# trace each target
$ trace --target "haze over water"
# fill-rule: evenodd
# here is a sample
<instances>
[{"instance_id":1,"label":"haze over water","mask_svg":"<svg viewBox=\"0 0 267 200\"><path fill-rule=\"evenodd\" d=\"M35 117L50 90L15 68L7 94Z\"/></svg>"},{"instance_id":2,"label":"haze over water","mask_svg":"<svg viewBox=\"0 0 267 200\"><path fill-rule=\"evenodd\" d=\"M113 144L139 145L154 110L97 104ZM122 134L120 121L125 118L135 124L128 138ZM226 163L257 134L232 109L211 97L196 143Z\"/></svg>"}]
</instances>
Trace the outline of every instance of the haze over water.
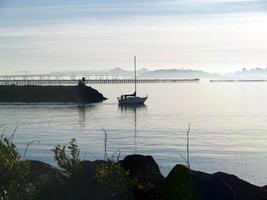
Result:
<instances>
[{"instance_id":1,"label":"haze over water","mask_svg":"<svg viewBox=\"0 0 267 200\"><path fill-rule=\"evenodd\" d=\"M20 126L16 132L14 141L22 155L27 144L33 140L40 141L32 144L26 154L26 158L39 160L55 164L50 148L58 144L64 145L72 138L76 138L81 151L81 158L90 159L104 159L104 129L108 132L107 149L110 157L118 148L121 152L121 157L132 153L151 154L159 164L162 172L167 175L170 169L177 163L185 164L180 154L186 155L186 133L189 123L191 124L190 139L190 162L193 169L208 172L222 171L235 174L246 180L259 185L265 185L267 181L267 114L266 110L267 94L267 83L218 83L201 82L197 83L159 84L138 84L138 92L140 96L148 94L149 97L144 107L123 109L118 107L116 98L123 93L131 93L134 86L130 84L98 85L91 85L110 99L102 103L82 105L72 104L0 104L0 121L6 128L6 133L11 133L15 127Z\"/></svg>"},{"instance_id":2,"label":"haze over water","mask_svg":"<svg viewBox=\"0 0 267 200\"><path fill-rule=\"evenodd\" d=\"M212 72L231 72L244 68L263 67L267 66L266 30L267 10L266 1L262 0L144 0L127 1L123 0L41 0L0 0L0 73L4 73L20 71L49 71L106 69L113 67L132 69L132 56L137 55L140 68L145 67L152 69L171 68L180 67L197 69Z\"/></svg>"}]
</instances>

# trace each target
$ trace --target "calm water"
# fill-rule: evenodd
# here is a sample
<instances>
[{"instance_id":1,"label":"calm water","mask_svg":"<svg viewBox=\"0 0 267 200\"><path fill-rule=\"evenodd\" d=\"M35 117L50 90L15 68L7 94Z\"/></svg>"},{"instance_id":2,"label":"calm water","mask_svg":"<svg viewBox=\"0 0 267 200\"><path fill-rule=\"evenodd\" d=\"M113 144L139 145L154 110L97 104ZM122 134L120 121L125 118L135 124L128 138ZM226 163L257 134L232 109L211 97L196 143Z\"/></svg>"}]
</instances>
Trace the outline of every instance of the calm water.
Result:
<instances>
[{"instance_id":1,"label":"calm water","mask_svg":"<svg viewBox=\"0 0 267 200\"><path fill-rule=\"evenodd\" d=\"M162 172L166 175L175 163L185 163L179 154L186 155L186 133L189 123L191 124L190 141L190 161L193 169L209 172L223 171L233 173L246 180L259 185L267 184L267 83L217 83L202 82L198 83L158 84L138 84L138 95L148 95L149 97L145 107L121 109L116 103L116 97L125 92L132 92L133 85L92 85L110 99L103 103L87 105L65 104L0 104L0 121L6 129L6 134L10 134L15 127L19 126L15 136L15 142L22 154L28 142L37 140L29 149L26 155L26 159L36 159L55 164L50 149L57 144L65 144L72 138L76 138L81 149L81 157L87 159L104 159L104 137L103 128L107 131L108 138L107 149L110 157L118 148L121 152L121 157L131 153L152 154L160 166Z\"/></svg>"}]
</instances>

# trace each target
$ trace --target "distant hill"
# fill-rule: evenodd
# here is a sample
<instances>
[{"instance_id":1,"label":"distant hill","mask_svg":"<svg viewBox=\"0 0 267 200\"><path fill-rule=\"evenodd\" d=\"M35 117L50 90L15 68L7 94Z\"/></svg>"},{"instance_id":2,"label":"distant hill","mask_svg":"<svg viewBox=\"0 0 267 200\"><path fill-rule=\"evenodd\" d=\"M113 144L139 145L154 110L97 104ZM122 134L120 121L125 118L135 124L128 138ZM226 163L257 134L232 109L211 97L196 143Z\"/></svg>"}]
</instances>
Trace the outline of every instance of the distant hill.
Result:
<instances>
[{"instance_id":1,"label":"distant hill","mask_svg":"<svg viewBox=\"0 0 267 200\"><path fill-rule=\"evenodd\" d=\"M249 79L253 80L262 79L267 79L267 68L256 68L248 69L244 68L240 71L237 71L233 73L225 74L224 77L226 79Z\"/></svg>"},{"instance_id":2,"label":"distant hill","mask_svg":"<svg viewBox=\"0 0 267 200\"><path fill-rule=\"evenodd\" d=\"M107 71L108 74L126 74L131 73L131 71L125 70L117 67L117 68L112 69Z\"/></svg>"},{"instance_id":3,"label":"distant hill","mask_svg":"<svg viewBox=\"0 0 267 200\"><path fill-rule=\"evenodd\" d=\"M152 70L148 70L147 68L137 69L137 76L138 78L149 79L190 79L194 78L207 79L224 79L224 77L214 73L210 73L203 71L199 70L185 69L168 69ZM26 76L34 75L37 76L63 76L67 77L68 76L72 78L75 76L75 78L91 75L102 76L100 75L107 76L112 76L113 78L117 77L122 78L133 78L134 74L133 70L127 70L117 67L114 68L109 70L96 70L78 71L80 70L74 71L56 71L44 73L31 73L29 72L17 73L17 75ZM267 70L266 73L267 75Z\"/></svg>"},{"instance_id":4,"label":"distant hill","mask_svg":"<svg viewBox=\"0 0 267 200\"><path fill-rule=\"evenodd\" d=\"M172 79L179 78L199 78L206 79L217 78L221 77L217 74L210 73L198 70L193 70L175 69L160 69L162 70L148 71L139 75L138 78L168 78Z\"/></svg>"},{"instance_id":5,"label":"distant hill","mask_svg":"<svg viewBox=\"0 0 267 200\"><path fill-rule=\"evenodd\" d=\"M183 69L168 69L152 70L148 70L147 68L144 68L137 70L137 76L138 78L151 79L171 79L182 78L193 78L212 79L221 78L218 74L210 73L199 70ZM124 75L133 76L134 74L133 75L134 72L130 70L125 70L121 68L114 68L114 69L106 71L107 74L114 75Z\"/></svg>"},{"instance_id":6,"label":"distant hill","mask_svg":"<svg viewBox=\"0 0 267 200\"><path fill-rule=\"evenodd\" d=\"M218 79L249 80L267 80L267 68L256 68L248 69L244 68L241 70L232 73L224 74L220 75L215 73L210 73L203 71L199 70L185 69L168 69L150 70L146 68L142 68L137 70L137 78L158 79L177 79L181 78L181 79L185 78L192 79L190 78L211 79ZM7 75L12 76L37 76L35 77L42 76L69 76L73 79L73 76L80 77L95 74L97 75L110 76L122 78L133 78L134 74L133 70L126 70L122 68L116 67L109 70L87 70L79 71L81 70L74 71L70 70L66 71L40 72L36 71L19 71L11 73L3 74L3 76Z\"/></svg>"},{"instance_id":7,"label":"distant hill","mask_svg":"<svg viewBox=\"0 0 267 200\"><path fill-rule=\"evenodd\" d=\"M117 74L124 75L133 76L134 74L134 72L130 70L125 70L121 68L117 68L119 67L112 69L105 72L111 75L119 75ZM139 75L144 74L150 72L148 69L144 68L137 70L137 75Z\"/></svg>"}]
</instances>

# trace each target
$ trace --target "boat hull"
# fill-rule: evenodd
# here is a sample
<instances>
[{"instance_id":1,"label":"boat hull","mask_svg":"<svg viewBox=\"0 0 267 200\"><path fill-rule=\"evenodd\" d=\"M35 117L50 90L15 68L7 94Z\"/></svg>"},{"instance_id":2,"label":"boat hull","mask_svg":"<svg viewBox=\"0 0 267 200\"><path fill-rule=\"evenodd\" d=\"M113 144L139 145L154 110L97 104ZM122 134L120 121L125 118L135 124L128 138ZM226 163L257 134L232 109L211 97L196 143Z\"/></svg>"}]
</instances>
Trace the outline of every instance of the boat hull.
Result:
<instances>
[{"instance_id":1,"label":"boat hull","mask_svg":"<svg viewBox=\"0 0 267 200\"><path fill-rule=\"evenodd\" d=\"M144 104L147 99L147 97L126 97L128 98L120 99L118 101L119 105L137 105Z\"/></svg>"}]
</instances>

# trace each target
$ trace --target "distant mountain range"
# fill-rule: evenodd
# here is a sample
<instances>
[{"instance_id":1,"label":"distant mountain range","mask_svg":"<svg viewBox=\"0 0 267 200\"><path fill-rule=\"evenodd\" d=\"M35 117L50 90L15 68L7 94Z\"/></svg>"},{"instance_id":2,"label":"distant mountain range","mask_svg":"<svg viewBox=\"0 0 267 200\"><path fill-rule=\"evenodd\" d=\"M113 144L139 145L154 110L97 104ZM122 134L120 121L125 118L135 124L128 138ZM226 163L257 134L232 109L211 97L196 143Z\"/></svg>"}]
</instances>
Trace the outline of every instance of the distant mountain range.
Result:
<instances>
[{"instance_id":1,"label":"distant mountain range","mask_svg":"<svg viewBox=\"0 0 267 200\"><path fill-rule=\"evenodd\" d=\"M248 79L252 80L263 79L267 79L267 68L255 68L249 69L243 68L241 71L237 71L233 73L226 74L222 77L225 79Z\"/></svg>"},{"instance_id":2,"label":"distant mountain range","mask_svg":"<svg viewBox=\"0 0 267 200\"><path fill-rule=\"evenodd\" d=\"M242 70L231 73L225 74L220 75L215 73L211 73L199 70L187 69L170 69L148 70L147 68L143 68L137 71L137 77L144 79L155 79L159 78L166 79L184 79L188 78L189 79L193 78L208 79L224 79L242 80L246 79L248 80L267 79L267 68L257 68L249 69L243 68ZM32 72L26 71L9 74L12 75L31 75L33 74L37 76L47 75L66 76L83 76L90 75L110 76L120 78L131 78L135 76L132 70L126 70L117 67L110 70L103 70L99 71L95 70L77 71L58 71L43 73L45 72Z\"/></svg>"},{"instance_id":3,"label":"distant mountain range","mask_svg":"<svg viewBox=\"0 0 267 200\"><path fill-rule=\"evenodd\" d=\"M123 75L123 74L128 75L135 75L133 74L134 72L130 70L125 70L121 68L117 68L119 67L109 70L105 71L107 74L116 75L120 74ZM143 68L139 70L137 70L137 73L138 75L148 73L152 71L147 70L149 69Z\"/></svg>"},{"instance_id":4,"label":"distant mountain range","mask_svg":"<svg viewBox=\"0 0 267 200\"><path fill-rule=\"evenodd\" d=\"M167 69L153 70L149 70L145 68L141 68L143 69L137 70L137 76L138 78L147 79L156 79L160 78L165 79L186 78L200 78L202 79L221 78L221 76L217 74L205 72L200 70L194 70L188 69L190 70L184 69ZM133 71L121 69L122 68L115 68L111 70L107 70L106 73L112 75L119 75L134 76Z\"/></svg>"},{"instance_id":5,"label":"distant mountain range","mask_svg":"<svg viewBox=\"0 0 267 200\"><path fill-rule=\"evenodd\" d=\"M172 79L179 78L195 78L206 79L217 78L221 77L219 75L206 72L198 70L193 70L175 69L161 69L163 70L147 71L138 75L139 78L168 78Z\"/></svg>"},{"instance_id":6,"label":"distant mountain range","mask_svg":"<svg viewBox=\"0 0 267 200\"><path fill-rule=\"evenodd\" d=\"M267 79L267 68L255 68L249 69L243 68L242 70L231 73L223 74L220 75L215 73L211 73L199 70L185 69L165 69L153 70L149 70L145 68L143 68L137 71L137 77L140 78L146 78L150 79L163 78L169 79L182 78L190 78L211 79L233 79L237 80L241 79L242 80L246 79L251 80L263 79ZM120 74L129 75L129 76L133 75L133 71L130 71L119 68L115 68L115 69L107 71L105 71L109 74Z\"/></svg>"}]
</instances>

